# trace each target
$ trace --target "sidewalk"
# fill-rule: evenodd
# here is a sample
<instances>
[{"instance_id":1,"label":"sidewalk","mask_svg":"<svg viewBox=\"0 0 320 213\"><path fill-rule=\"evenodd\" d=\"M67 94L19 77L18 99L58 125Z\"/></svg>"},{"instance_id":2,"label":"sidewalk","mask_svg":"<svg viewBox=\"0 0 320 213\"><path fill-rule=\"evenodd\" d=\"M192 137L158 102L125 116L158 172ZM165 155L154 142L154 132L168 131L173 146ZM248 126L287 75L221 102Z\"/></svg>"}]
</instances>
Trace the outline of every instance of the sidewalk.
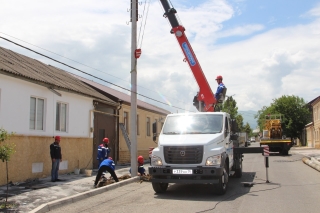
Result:
<instances>
[{"instance_id":1,"label":"sidewalk","mask_svg":"<svg viewBox=\"0 0 320 213\"><path fill-rule=\"evenodd\" d=\"M307 147L292 147L290 151L290 153L295 154L299 154L304 156L302 159L303 163L320 172L320 149L318 149Z\"/></svg>"},{"instance_id":2,"label":"sidewalk","mask_svg":"<svg viewBox=\"0 0 320 213\"><path fill-rule=\"evenodd\" d=\"M94 188L93 186L97 170L93 170L92 176L88 177L83 174L76 175L72 173L70 174L59 175L59 179L64 180L57 182L51 182L51 178L49 177L32 181L27 183L21 183L9 186L8 202L14 202L18 204L18 207L6 212L46 212L58 205L74 202L78 200L84 199L89 196L95 195L134 182L139 182L140 177L135 177L105 186L106 187ZM116 166L115 174L120 177L129 173L129 167L125 166ZM0 187L0 202L5 201L6 185ZM108 179L111 174L107 174ZM0 213L5 211L0 209Z\"/></svg>"},{"instance_id":3,"label":"sidewalk","mask_svg":"<svg viewBox=\"0 0 320 213\"><path fill-rule=\"evenodd\" d=\"M290 153L300 154L306 157L312 158L311 157L318 159L319 161L320 159L320 149L313 148L309 147L301 147L295 146L290 149Z\"/></svg>"}]
</instances>

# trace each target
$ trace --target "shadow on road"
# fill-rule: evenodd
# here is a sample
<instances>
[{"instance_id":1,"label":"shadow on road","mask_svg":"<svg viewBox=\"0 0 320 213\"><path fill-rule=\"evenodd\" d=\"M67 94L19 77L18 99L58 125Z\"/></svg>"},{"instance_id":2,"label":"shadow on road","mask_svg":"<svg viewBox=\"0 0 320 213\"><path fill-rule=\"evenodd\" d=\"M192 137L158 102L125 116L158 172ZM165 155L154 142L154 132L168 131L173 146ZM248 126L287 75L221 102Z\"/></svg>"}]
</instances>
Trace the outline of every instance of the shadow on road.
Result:
<instances>
[{"instance_id":1,"label":"shadow on road","mask_svg":"<svg viewBox=\"0 0 320 213\"><path fill-rule=\"evenodd\" d=\"M226 194L221 196L222 195L215 195L214 188L213 184L169 184L169 187L165 193L161 194L155 194L155 199L166 199L181 200L204 201L220 201L233 200L250 192L250 187L245 187L243 182L253 182L256 174L255 172L243 172L242 178L229 178L228 188Z\"/></svg>"}]
</instances>

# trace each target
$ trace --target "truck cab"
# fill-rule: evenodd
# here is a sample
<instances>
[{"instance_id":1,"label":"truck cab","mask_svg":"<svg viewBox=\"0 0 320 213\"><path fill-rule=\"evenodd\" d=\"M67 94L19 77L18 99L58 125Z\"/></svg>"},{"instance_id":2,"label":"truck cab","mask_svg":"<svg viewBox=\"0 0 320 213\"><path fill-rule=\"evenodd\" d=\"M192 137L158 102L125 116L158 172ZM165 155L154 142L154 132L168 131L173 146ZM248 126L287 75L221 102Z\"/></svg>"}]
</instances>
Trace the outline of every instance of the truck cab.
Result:
<instances>
[{"instance_id":1,"label":"truck cab","mask_svg":"<svg viewBox=\"0 0 320 213\"><path fill-rule=\"evenodd\" d=\"M169 183L204 183L213 185L216 194L223 194L227 191L228 178L231 170L234 170L233 142L230 137L231 133L231 123L230 114L223 112L199 112L195 113L183 113L171 114L167 116L162 129L159 134L158 145L152 152L151 159L151 165L149 168L149 172L154 190L158 193L165 192ZM155 128L152 132L156 133Z\"/></svg>"}]
</instances>

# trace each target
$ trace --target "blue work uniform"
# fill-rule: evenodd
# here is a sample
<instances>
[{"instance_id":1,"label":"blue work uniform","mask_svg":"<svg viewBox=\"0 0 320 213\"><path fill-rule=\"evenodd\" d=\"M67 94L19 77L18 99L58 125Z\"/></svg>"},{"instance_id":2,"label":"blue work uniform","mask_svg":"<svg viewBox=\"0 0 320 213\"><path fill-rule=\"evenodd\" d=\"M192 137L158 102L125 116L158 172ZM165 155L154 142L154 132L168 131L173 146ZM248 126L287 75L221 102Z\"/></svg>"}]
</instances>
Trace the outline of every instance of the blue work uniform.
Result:
<instances>
[{"instance_id":1,"label":"blue work uniform","mask_svg":"<svg viewBox=\"0 0 320 213\"><path fill-rule=\"evenodd\" d=\"M115 170L115 166L114 161L109 159L106 159L102 161L99 167L99 170L102 166L106 166L109 167L114 171Z\"/></svg>"},{"instance_id":2,"label":"blue work uniform","mask_svg":"<svg viewBox=\"0 0 320 213\"><path fill-rule=\"evenodd\" d=\"M100 144L98 147L97 159L99 162L99 166L103 160L108 158L110 151L110 149L109 148L104 146L104 144Z\"/></svg>"},{"instance_id":3,"label":"blue work uniform","mask_svg":"<svg viewBox=\"0 0 320 213\"><path fill-rule=\"evenodd\" d=\"M144 175L145 175L145 169L143 165L139 165L138 168L138 174L139 172L141 176ZM131 173L131 169L130 167L129 173Z\"/></svg>"},{"instance_id":4,"label":"blue work uniform","mask_svg":"<svg viewBox=\"0 0 320 213\"><path fill-rule=\"evenodd\" d=\"M99 167L97 175L95 181L94 185L96 186L98 183L102 175L102 173L108 171L116 182L120 182L119 181L115 173L115 165L113 160L108 159L104 159L101 163Z\"/></svg>"},{"instance_id":5,"label":"blue work uniform","mask_svg":"<svg viewBox=\"0 0 320 213\"><path fill-rule=\"evenodd\" d=\"M218 86L217 90L215 94L216 101L217 100L219 100L219 94L223 92L223 90L225 87L225 85L221 82Z\"/></svg>"}]
</instances>

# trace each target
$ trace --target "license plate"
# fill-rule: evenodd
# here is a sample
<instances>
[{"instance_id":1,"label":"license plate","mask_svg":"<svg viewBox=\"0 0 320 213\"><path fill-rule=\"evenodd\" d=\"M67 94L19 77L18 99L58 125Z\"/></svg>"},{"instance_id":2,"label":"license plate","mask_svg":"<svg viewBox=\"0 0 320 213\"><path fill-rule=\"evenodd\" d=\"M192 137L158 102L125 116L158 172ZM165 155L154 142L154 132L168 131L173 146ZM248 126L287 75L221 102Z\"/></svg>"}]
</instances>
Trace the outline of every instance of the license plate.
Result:
<instances>
[{"instance_id":1,"label":"license plate","mask_svg":"<svg viewBox=\"0 0 320 213\"><path fill-rule=\"evenodd\" d=\"M193 173L191 169L190 170L188 169L173 169L173 174L184 174L188 175Z\"/></svg>"}]
</instances>

